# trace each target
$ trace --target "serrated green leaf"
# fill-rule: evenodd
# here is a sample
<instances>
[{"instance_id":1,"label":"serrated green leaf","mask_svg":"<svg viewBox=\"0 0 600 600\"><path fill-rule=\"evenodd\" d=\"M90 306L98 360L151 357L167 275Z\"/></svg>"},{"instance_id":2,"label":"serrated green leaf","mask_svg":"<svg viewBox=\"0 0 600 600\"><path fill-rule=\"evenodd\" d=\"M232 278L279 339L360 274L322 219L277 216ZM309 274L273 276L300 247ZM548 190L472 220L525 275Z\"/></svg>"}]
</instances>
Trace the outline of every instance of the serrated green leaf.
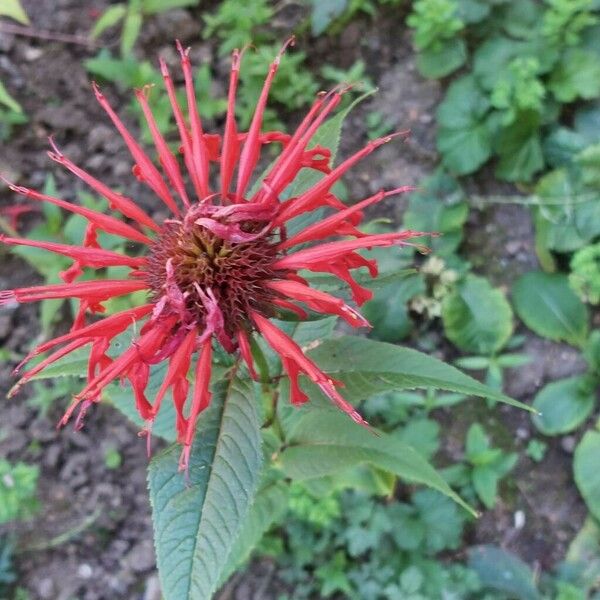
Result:
<instances>
[{"instance_id":1,"label":"serrated green leaf","mask_svg":"<svg viewBox=\"0 0 600 600\"><path fill-rule=\"evenodd\" d=\"M595 407L595 394L585 376L575 376L547 384L536 396L532 406L541 414L533 416L533 423L540 432L546 435L559 435L573 431L589 417Z\"/></svg>"},{"instance_id":2,"label":"serrated green leaf","mask_svg":"<svg viewBox=\"0 0 600 600\"><path fill-rule=\"evenodd\" d=\"M550 274L539 272L531 272L523 275L515 283L512 290L514 306L519 318L531 329L539 335L555 341L565 341L576 346L582 346L587 338L588 328L588 312L586 307L570 287L567 276L560 274Z\"/></svg>"},{"instance_id":3,"label":"serrated green leaf","mask_svg":"<svg viewBox=\"0 0 600 600\"><path fill-rule=\"evenodd\" d=\"M584 499L589 510L596 519L600 519L600 471L598 468L598 456L600 456L600 432L590 430L585 433L575 451L573 465L575 481L580 492Z\"/></svg>"},{"instance_id":4,"label":"serrated green leaf","mask_svg":"<svg viewBox=\"0 0 600 600\"><path fill-rule=\"evenodd\" d=\"M0 7L0 17L7 17L25 25L29 25L30 23L28 16L19 0L2 0Z\"/></svg>"},{"instance_id":5,"label":"serrated green leaf","mask_svg":"<svg viewBox=\"0 0 600 600\"><path fill-rule=\"evenodd\" d=\"M225 583L232 573L245 562L266 531L281 520L287 511L288 492L289 486L281 480L268 482L259 489L250 508L239 535L227 559L227 564L221 576L221 583Z\"/></svg>"},{"instance_id":6,"label":"serrated green leaf","mask_svg":"<svg viewBox=\"0 0 600 600\"><path fill-rule=\"evenodd\" d=\"M73 351L57 361L53 363L40 372L33 376L31 380L51 379L51 378L71 376L81 377L85 377L87 373L89 350L85 348L81 348ZM33 361L30 366L33 366Z\"/></svg>"},{"instance_id":7,"label":"serrated green leaf","mask_svg":"<svg viewBox=\"0 0 600 600\"><path fill-rule=\"evenodd\" d=\"M190 458L189 478L177 471L181 446L173 446L153 459L150 464L148 476L157 554L157 561L164 600L211 600L226 567L226 561L241 531L258 483L261 463L261 440L255 400L247 383L236 379L230 382L220 381L214 385L211 406L201 418Z\"/></svg>"},{"instance_id":8,"label":"serrated green leaf","mask_svg":"<svg viewBox=\"0 0 600 600\"><path fill-rule=\"evenodd\" d=\"M346 415L335 409L313 410L305 412L303 419L299 419L289 434L285 449L279 458L287 475L295 479L301 480L327 476L362 463L367 463L392 473L409 481L426 485L435 489L450 497L474 514L473 510L452 490L426 459L410 446L398 439L382 432L373 432L355 423Z\"/></svg>"},{"instance_id":9,"label":"serrated green leaf","mask_svg":"<svg viewBox=\"0 0 600 600\"><path fill-rule=\"evenodd\" d=\"M319 367L335 379L344 382L343 396L351 402L359 402L371 396L385 391L431 387L464 394L488 398L530 410L531 408L506 396L499 391L491 389L453 367L433 357L412 349L354 336L343 336L326 340L308 353Z\"/></svg>"},{"instance_id":10,"label":"serrated green leaf","mask_svg":"<svg viewBox=\"0 0 600 600\"><path fill-rule=\"evenodd\" d=\"M455 291L444 299L442 306L442 315L445 334L456 346L467 352L488 355L493 354L499 350L508 342L513 330L512 311L508 302L500 290L492 288L486 279L469 274L457 287Z\"/></svg>"}]
</instances>

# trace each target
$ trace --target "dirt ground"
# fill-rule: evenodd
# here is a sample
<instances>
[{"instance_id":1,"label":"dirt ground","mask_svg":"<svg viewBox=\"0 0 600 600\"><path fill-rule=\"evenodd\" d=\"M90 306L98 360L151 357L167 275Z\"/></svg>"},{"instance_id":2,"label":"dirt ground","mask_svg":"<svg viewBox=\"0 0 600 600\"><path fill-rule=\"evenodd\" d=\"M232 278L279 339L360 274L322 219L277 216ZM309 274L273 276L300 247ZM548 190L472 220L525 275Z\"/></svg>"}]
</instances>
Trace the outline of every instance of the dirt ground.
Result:
<instances>
[{"instance_id":1,"label":"dirt ground","mask_svg":"<svg viewBox=\"0 0 600 600\"><path fill-rule=\"evenodd\" d=\"M17 557L19 581L35 599L70 600L159 599L147 492L145 443L138 438L136 429L106 405L90 412L83 432L54 427L64 405L58 402L43 419L25 404L29 389L10 401L3 398L13 382L10 373L14 362L0 364L1 431L0 456L41 465L39 493L43 511L32 521L13 528L23 540ZM128 193L150 208L151 197L129 177L130 157L93 97L82 61L96 54L92 47L0 33L0 77L22 104L30 118L0 150L0 171L28 187L42 187L47 172L53 173L63 197L73 199L81 183L47 159L47 136L53 134L68 156L109 184L120 186L126 181ZM410 39L399 13L373 20L360 20L330 39L301 39L297 42L317 68L326 62L345 68L362 57L380 90L375 99L357 109L347 126L341 154L365 142L364 116L369 108L379 110L399 128L411 128L413 136L407 144L385 145L346 180L352 198L358 199L383 187L417 183L433 169L436 161L434 111L441 94L439 83L423 81L416 73ZM505 494L494 510L485 513L468 534L468 543L492 542L515 552L534 567L548 569L564 556L566 546L583 521L586 510L572 483L571 456L576 440L567 438L552 444L542 465L537 465L523 455ZM514 277L536 265L528 209L517 205L492 206L484 211L472 211L466 237L466 250L477 272L488 274L497 285L509 286ZM136 55L155 61L158 53L174 61L173 38L193 46L192 57L212 60L220 82L226 82L226 62L216 60L214 45L199 38L200 27L186 11L175 11L147 20ZM532 364L509 373L507 393L528 402L544 382L583 370L584 366L574 349L528 336L523 350L533 356ZM522 452L533 433L528 415L507 407L488 412L483 404L469 403L466 410L438 414L447 426L446 454L451 458L459 454L465 430L476 414L494 432L497 440L514 440ZM84 36L91 27L93 14L106 6L106 0L23 0L35 28ZM0 311L0 346L22 356L40 333L35 305L26 305ZM276 598L279 587L272 564L255 562L246 573L236 577L222 594L222 599L252 600ZM0 289L34 284L38 277L26 263L3 252L0 263ZM481 177L466 184L473 193L484 195L499 191L491 180ZM109 448L117 449L123 458L120 468L108 469L103 456ZM403 203L389 199L385 206L386 214L401 223ZM122 109L130 98L107 84L104 90ZM0 206L21 201L4 188L0 188ZM525 524L515 528L515 511L524 511ZM283 40L291 23L284 19L278 25ZM38 218L34 213L23 220L24 231Z\"/></svg>"}]
</instances>

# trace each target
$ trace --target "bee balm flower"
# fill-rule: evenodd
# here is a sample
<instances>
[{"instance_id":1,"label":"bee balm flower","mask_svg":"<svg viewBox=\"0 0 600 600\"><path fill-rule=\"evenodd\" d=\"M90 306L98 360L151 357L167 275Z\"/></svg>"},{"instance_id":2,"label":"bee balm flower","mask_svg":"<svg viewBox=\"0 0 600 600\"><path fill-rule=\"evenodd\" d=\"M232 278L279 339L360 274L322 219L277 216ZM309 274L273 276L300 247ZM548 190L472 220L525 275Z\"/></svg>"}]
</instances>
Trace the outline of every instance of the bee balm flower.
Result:
<instances>
[{"instance_id":1,"label":"bee balm flower","mask_svg":"<svg viewBox=\"0 0 600 600\"><path fill-rule=\"evenodd\" d=\"M262 131L262 120L271 83L277 71L281 52L270 66L248 131L239 133L234 116L241 53L233 52L225 127L222 136L205 133L198 110L188 53L178 45L185 84L187 115L179 104L169 72L164 62L160 65L181 140L182 166L159 131L147 101L147 89L135 91L153 138L161 169L157 167L127 129L95 83L95 96L126 143L134 161L133 174L148 186L171 213L163 223L155 222L134 200L116 192L73 163L54 145L49 157L68 169L104 198L119 218L9 183L12 190L35 201L49 202L88 220L81 247L2 236L4 244L39 247L72 258L73 265L60 275L65 283L0 291L0 305L38 301L51 298L74 298L80 302L71 331L36 347L21 364L42 353L50 354L22 376L12 393L41 370L78 348L90 346L87 384L76 396L60 423L65 424L78 406L80 418L91 404L99 401L104 387L116 380L130 381L138 412L150 427L170 389L175 409L178 441L183 445L181 465L186 468L198 416L209 404L213 341L230 353L238 352L256 378L249 337L256 331L277 353L290 380L291 402L299 405L308 399L297 382L301 373L318 385L325 395L360 424L365 422L349 403L344 400L334 383L271 318L284 308L305 317L304 306L321 313L337 315L356 328L369 325L356 309L335 296L313 288L298 272L304 270L331 274L348 283L357 306L371 298L371 292L357 284L350 271L365 266L375 277L377 265L357 252L362 249L409 244L406 240L422 234L412 231L366 235L357 229L364 208L409 188L382 191L347 208L331 191L333 185L356 163L395 136L377 139L333 169L328 148L308 146L314 134L341 101L343 88L319 95L293 135ZM90 315L104 312L103 301L142 290L149 292L146 304L92 321ZM145 247L144 255L134 257L101 248L96 235L100 230ZM285 190L303 168L324 173L318 183L294 197L282 200ZM86 268L100 269L117 265L131 269L126 279L76 281ZM106 354L112 340L137 321L141 326L137 339L116 359ZM250 185L264 146L276 142L283 147L263 178L251 189ZM286 227L292 218L325 207L332 213L289 236ZM166 375L154 399L145 395L152 366L167 361ZM188 375L194 353L198 353L191 393ZM219 183L215 188L211 171L219 172Z\"/></svg>"}]
</instances>

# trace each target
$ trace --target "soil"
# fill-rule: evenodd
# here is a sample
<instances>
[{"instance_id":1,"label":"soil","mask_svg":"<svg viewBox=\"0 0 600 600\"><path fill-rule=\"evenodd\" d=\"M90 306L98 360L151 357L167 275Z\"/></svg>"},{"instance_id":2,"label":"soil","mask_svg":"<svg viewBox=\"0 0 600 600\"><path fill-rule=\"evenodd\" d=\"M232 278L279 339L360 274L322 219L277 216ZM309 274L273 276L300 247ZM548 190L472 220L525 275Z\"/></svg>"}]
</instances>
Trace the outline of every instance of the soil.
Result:
<instances>
[{"instance_id":1,"label":"soil","mask_svg":"<svg viewBox=\"0 0 600 600\"><path fill-rule=\"evenodd\" d=\"M27 523L1 528L0 533L17 533L20 541L17 563L19 582L34 599L77 600L159 599L145 477L146 465L145 444L137 437L137 430L109 407L100 405L89 414L84 431L56 430L55 425L67 400L56 402L44 418L27 404L30 388L11 400L2 400L0 456L41 465L39 495L43 512ZM0 171L21 184L41 188L49 171L55 176L59 191L68 199L75 198L80 182L47 160L47 136L53 134L67 155L110 185L121 186L126 180L128 192L152 211L152 199L143 187L131 182L129 154L94 100L82 61L95 55L97 47L0 34L0 79L21 103L29 118L0 149ZM410 142L385 145L346 180L350 197L361 198L383 187L417 183L433 170L436 161L434 112L441 95L440 83L424 81L416 72L410 38L398 11L373 19L359 18L338 35L315 40L305 37L298 41L316 69L326 62L345 69L362 57L380 93L357 109L349 119L342 145L342 155L366 142L364 119L369 110L379 110L399 129L412 129ZM438 415L449 426L445 452L451 457L459 452L465 431L475 414L489 426L497 443L517 446L521 456L512 484L493 511L486 512L469 533L469 543L496 542L521 556L528 564L548 570L561 558L587 513L572 481L571 462L575 439L552 440L542 467L524 456L523 450L534 431L526 413L503 406L490 413L483 404L470 403L468 409ZM526 207L509 204L471 211L464 249L477 270L507 289L516 275L536 266L531 223ZM226 64L216 59L215 46L199 37L198 11L177 10L148 19L135 55L155 62L159 54L175 62L172 42L176 37L193 46L193 58L211 61L220 86L227 82ZM532 356L532 364L509 373L506 392L527 403L544 382L581 371L584 367L578 353L569 347L537 339L522 330L526 337L524 351ZM22 0L35 29L86 37L95 16L107 6L108 0ZM40 333L36 306L26 305L0 311L0 345L13 356L23 356ZM279 587L273 565L264 561L254 563L224 589L221 599L252 600L277 598ZM40 279L25 262L4 252L0 256L0 289L33 284ZM472 194L518 193L512 188L500 189L490 176L467 182ZM10 373L16 362L11 359L0 365L0 397L4 397L13 382ZM404 202L389 198L380 212L400 224ZM106 84L105 89L122 114L130 96ZM293 10L275 22L283 40L298 12ZM0 188L0 207L22 202L5 188ZM120 467L109 469L105 457L108 450L117 450L122 459ZM20 228L25 231L40 217L32 213L21 220ZM525 515L524 523L514 521L517 510Z\"/></svg>"}]
</instances>

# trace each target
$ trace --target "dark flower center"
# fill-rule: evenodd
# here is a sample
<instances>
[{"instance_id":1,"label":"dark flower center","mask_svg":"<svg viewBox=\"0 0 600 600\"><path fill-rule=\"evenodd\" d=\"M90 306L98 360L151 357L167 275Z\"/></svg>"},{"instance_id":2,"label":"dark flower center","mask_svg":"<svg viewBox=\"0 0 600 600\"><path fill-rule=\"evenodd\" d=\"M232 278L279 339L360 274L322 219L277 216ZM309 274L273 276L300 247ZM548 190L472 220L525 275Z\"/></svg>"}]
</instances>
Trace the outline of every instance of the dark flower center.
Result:
<instances>
[{"instance_id":1,"label":"dark flower center","mask_svg":"<svg viewBox=\"0 0 600 600\"><path fill-rule=\"evenodd\" d=\"M187 318L202 322L207 312L206 297L214 297L223 315L226 332L231 335L247 320L250 310L257 310L267 315L273 312L270 302L274 294L264 285L267 281L277 278L273 265L278 256L276 246L266 234L249 241L235 242L225 239L202 225L194 223L182 224L177 222L165 224L161 233L149 250L146 278L153 293L153 300L158 303L166 294L172 306L183 303ZM250 222L242 223L237 229L249 238L264 227L264 223Z\"/></svg>"}]
</instances>

